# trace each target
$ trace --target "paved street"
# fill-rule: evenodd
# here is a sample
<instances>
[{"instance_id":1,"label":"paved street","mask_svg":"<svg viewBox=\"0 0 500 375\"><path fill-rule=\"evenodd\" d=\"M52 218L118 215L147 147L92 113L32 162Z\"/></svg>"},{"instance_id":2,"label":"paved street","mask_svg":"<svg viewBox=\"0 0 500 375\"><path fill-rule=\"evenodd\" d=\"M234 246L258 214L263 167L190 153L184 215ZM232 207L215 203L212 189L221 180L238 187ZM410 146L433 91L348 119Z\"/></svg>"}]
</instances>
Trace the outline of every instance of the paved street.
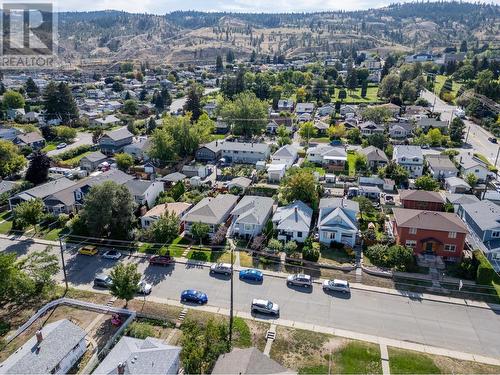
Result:
<instances>
[{"instance_id":1,"label":"paved street","mask_svg":"<svg viewBox=\"0 0 500 375\"><path fill-rule=\"evenodd\" d=\"M184 97L176 99L173 100L170 106L169 111L171 113L176 113L178 110L183 108L187 100L187 99L186 95ZM213 92L218 91L219 91L219 88L208 88L204 90L204 95L207 95Z\"/></svg>"},{"instance_id":2,"label":"paved street","mask_svg":"<svg viewBox=\"0 0 500 375\"><path fill-rule=\"evenodd\" d=\"M262 284L251 284L239 281L236 277L234 291L235 299L234 306L237 311L249 312L249 306L252 298L265 298L279 304L281 308L281 318L296 321L413 342L471 353L496 357L500 357L500 315L490 310L423 300L415 300L405 297L360 290L353 290L349 298L338 295L329 295L324 293L319 285L314 285L312 293L287 287L283 279L266 276ZM169 267L149 267L143 259L125 257L124 262L136 262L146 281L154 285L152 297L178 299L181 291L187 288L199 289L207 293L209 298L209 305L225 308L229 308L229 293L230 283L227 278L210 276L207 268L191 265L179 264ZM75 287L89 289L96 274L102 272L108 273L116 262L96 257L79 256L66 250L66 261L70 283ZM20 254L24 254L35 249L45 249L44 245L20 243L0 239L0 248ZM58 248L53 250L58 254Z\"/></svg>"},{"instance_id":3,"label":"paved street","mask_svg":"<svg viewBox=\"0 0 500 375\"><path fill-rule=\"evenodd\" d=\"M57 149L47 152L48 156L54 156L83 145L89 145L93 144L92 139L92 133L88 132L78 132L77 135L75 142L62 149Z\"/></svg>"},{"instance_id":4,"label":"paved street","mask_svg":"<svg viewBox=\"0 0 500 375\"><path fill-rule=\"evenodd\" d=\"M471 146L467 149L467 148L460 149L461 152L478 152L487 157L491 163L495 163L496 156L500 146L491 142L487 139L493 135L470 120L464 120L466 127L465 132L469 134L466 142ZM440 99L436 95L429 91L424 90L421 95L424 98L434 105L434 110L441 113L441 119L448 122L451 118L453 112L457 107L448 104Z\"/></svg>"}]
</instances>

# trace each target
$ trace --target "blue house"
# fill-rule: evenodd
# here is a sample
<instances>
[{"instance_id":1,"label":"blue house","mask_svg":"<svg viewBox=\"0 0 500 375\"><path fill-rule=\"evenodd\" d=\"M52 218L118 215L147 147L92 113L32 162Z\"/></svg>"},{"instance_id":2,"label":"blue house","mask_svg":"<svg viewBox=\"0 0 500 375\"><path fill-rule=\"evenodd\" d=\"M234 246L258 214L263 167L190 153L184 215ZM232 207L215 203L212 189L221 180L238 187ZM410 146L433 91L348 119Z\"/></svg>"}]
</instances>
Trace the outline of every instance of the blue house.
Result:
<instances>
[{"instance_id":1,"label":"blue house","mask_svg":"<svg viewBox=\"0 0 500 375\"><path fill-rule=\"evenodd\" d=\"M318 222L319 242L329 245L333 242L342 243L349 246L354 247L356 242L357 235L359 230L357 216L359 213L359 204L354 201L341 198L325 198L320 200L320 210Z\"/></svg>"}]
</instances>

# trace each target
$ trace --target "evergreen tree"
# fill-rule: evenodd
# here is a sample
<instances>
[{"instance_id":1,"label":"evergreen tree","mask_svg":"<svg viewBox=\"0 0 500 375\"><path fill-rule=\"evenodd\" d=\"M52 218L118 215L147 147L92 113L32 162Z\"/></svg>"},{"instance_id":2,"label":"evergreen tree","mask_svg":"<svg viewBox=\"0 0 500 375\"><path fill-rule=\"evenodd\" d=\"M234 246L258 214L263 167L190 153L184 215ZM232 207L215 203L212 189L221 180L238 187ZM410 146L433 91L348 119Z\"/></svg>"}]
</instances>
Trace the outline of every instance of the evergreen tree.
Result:
<instances>
[{"instance_id":1,"label":"evergreen tree","mask_svg":"<svg viewBox=\"0 0 500 375\"><path fill-rule=\"evenodd\" d=\"M367 94L368 82L365 80L364 80L361 85L361 97L364 98L365 98Z\"/></svg>"},{"instance_id":2,"label":"evergreen tree","mask_svg":"<svg viewBox=\"0 0 500 375\"><path fill-rule=\"evenodd\" d=\"M194 85L192 85L188 92L187 99L186 103L184 107L184 111L191 112L191 122L193 123L197 121L202 114L201 99L202 94L200 88Z\"/></svg>"},{"instance_id":3,"label":"evergreen tree","mask_svg":"<svg viewBox=\"0 0 500 375\"><path fill-rule=\"evenodd\" d=\"M35 98L39 95L40 91L38 87L34 81L31 77L29 77L26 82L25 86L25 90L27 94L30 98Z\"/></svg>"},{"instance_id":4,"label":"evergreen tree","mask_svg":"<svg viewBox=\"0 0 500 375\"><path fill-rule=\"evenodd\" d=\"M46 182L48 179L48 172L51 164L51 160L44 152L38 151L34 153L25 176L26 180L36 185Z\"/></svg>"},{"instance_id":5,"label":"evergreen tree","mask_svg":"<svg viewBox=\"0 0 500 375\"><path fill-rule=\"evenodd\" d=\"M218 55L216 59L216 72L218 73L222 73L224 69L223 63L222 56Z\"/></svg>"},{"instance_id":6,"label":"evergreen tree","mask_svg":"<svg viewBox=\"0 0 500 375\"><path fill-rule=\"evenodd\" d=\"M58 85L51 81L47 86L44 92L44 105L48 119L55 119L60 118L63 122L68 122L77 118L78 116L78 110L76 102L68 85L63 82Z\"/></svg>"}]
</instances>

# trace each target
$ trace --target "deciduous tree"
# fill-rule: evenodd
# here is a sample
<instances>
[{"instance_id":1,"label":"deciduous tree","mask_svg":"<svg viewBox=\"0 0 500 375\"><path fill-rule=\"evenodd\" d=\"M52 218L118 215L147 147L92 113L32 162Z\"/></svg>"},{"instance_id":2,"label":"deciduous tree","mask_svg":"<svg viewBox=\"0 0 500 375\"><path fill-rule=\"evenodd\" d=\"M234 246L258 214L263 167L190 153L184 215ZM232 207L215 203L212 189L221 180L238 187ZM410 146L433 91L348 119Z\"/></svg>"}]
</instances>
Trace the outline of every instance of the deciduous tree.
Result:
<instances>
[{"instance_id":1,"label":"deciduous tree","mask_svg":"<svg viewBox=\"0 0 500 375\"><path fill-rule=\"evenodd\" d=\"M112 284L110 288L110 294L118 298L126 301L125 308L127 307L129 301L134 298L134 297L139 290L139 285L138 285L141 280L141 274L137 270L137 265L132 263L126 264L120 263L113 268L110 274L110 278L112 279Z\"/></svg>"}]
</instances>

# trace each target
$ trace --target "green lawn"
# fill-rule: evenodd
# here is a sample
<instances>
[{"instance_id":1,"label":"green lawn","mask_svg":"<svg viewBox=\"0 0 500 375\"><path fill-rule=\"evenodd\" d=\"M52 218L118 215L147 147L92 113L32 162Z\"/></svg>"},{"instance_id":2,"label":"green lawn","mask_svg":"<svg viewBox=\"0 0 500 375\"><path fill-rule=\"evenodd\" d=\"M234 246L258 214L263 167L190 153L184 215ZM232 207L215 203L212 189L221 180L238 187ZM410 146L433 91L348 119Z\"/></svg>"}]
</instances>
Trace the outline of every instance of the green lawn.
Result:
<instances>
[{"instance_id":1,"label":"green lawn","mask_svg":"<svg viewBox=\"0 0 500 375\"><path fill-rule=\"evenodd\" d=\"M378 345L361 342L350 342L341 349L333 354L334 369L335 373L346 374L382 374L380 350Z\"/></svg>"},{"instance_id":2,"label":"green lawn","mask_svg":"<svg viewBox=\"0 0 500 375\"><path fill-rule=\"evenodd\" d=\"M351 92L346 89L347 93L347 98L342 102L347 103L351 103L355 104L364 103L383 103L380 98L377 97L378 87L376 86L369 86L367 89L367 94L365 98L361 97L361 89L360 87L355 90ZM338 94L340 89L336 88L335 94L332 100L334 102L338 100Z\"/></svg>"},{"instance_id":3,"label":"green lawn","mask_svg":"<svg viewBox=\"0 0 500 375\"><path fill-rule=\"evenodd\" d=\"M59 239L60 235L62 235L67 234L69 230L66 228L55 228L43 233L43 234L42 238L46 240L55 241Z\"/></svg>"},{"instance_id":4,"label":"green lawn","mask_svg":"<svg viewBox=\"0 0 500 375\"><path fill-rule=\"evenodd\" d=\"M217 251L211 250L205 247L198 247L194 246L188 253L186 257L191 260L206 261L214 262L231 263L231 253L225 250ZM234 258L233 261L234 263Z\"/></svg>"},{"instance_id":5,"label":"green lawn","mask_svg":"<svg viewBox=\"0 0 500 375\"><path fill-rule=\"evenodd\" d=\"M181 257L184 252L186 248L190 243L190 240L184 237L178 236L177 238L172 241L172 242L173 243L168 246L168 250L169 250L171 255L175 257Z\"/></svg>"},{"instance_id":6,"label":"green lawn","mask_svg":"<svg viewBox=\"0 0 500 375\"><path fill-rule=\"evenodd\" d=\"M2 234L6 234L10 232L12 228L12 221L9 220L2 223L0 223L0 233Z\"/></svg>"},{"instance_id":7,"label":"green lawn","mask_svg":"<svg viewBox=\"0 0 500 375\"><path fill-rule=\"evenodd\" d=\"M221 140L226 138L227 134L212 134L211 136L212 140Z\"/></svg>"},{"instance_id":8,"label":"green lawn","mask_svg":"<svg viewBox=\"0 0 500 375\"><path fill-rule=\"evenodd\" d=\"M335 249L329 248L321 250L321 255L319 261L320 263L333 264L338 264L353 263L355 256L349 256L344 249Z\"/></svg>"},{"instance_id":9,"label":"green lawn","mask_svg":"<svg viewBox=\"0 0 500 375\"><path fill-rule=\"evenodd\" d=\"M392 348L388 348L390 369L392 374L439 374L442 372L430 357L424 354Z\"/></svg>"},{"instance_id":10,"label":"green lawn","mask_svg":"<svg viewBox=\"0 0 500 375\"><path fill-rule=\"evenodd\" d=\"M355 168L356 162L356 154L354 153L348 153L347 156L348 168L349 172L349 176L355 176L356 170L356 166Z\"/></svg>"},{"instance_id":11,"label":"green lawn","mask_svg":"<svg viewBox=\"0 0 500 375\"><path fill-rule=\"evenodd\" d=\"M439 94L440 91L445 82L447 77L444 75L436 75L435 79L434 90L435 93ZM453 95L455 97L462 84L457 82L453 81L452 90L451 92Z\"/></svg>"},{"instance_id":12,"label":"green lawn","mask_svg":"<svg viewBox=\"0 0 500 375\"><path fill-rule=\"evenodd\" d=\"M73 167L77 166L82 158L92 153L92 151L88 151L81 154L70 159L65 160L60 163L62 164L71 167Z\"/></svg>"},{"instance_id":13,"label":"green lawn","mask_svg":"<svg viewBox=\"0 0 500 375\"><path fill-rule=\"evenodd\" d=\"M330 143L330 138L328 137L319 137L317 138L313 138L309 141L312 143Z\"/></svg>"},{"instance_id":14,"label":"green lawn","mask_svg":"<svg viewBox=\"0 0 500 375\"><path fill-rule=\"evenodd\" d=\"M233 323L233 338L232 343L235 347L242 348L247 348L252 346L252 338L250 330L245 320L239 317L235 317Z\"/></svg>"},{"instance_id":15,"label":"green lawn","mask_svg":"<svg viewBox=\"0 0 500 375\"><path fill-rule=\"evenodd\" d=\"M44 148L42 150L43 152L47 152L55 150L58 147L56 146L60 143L52 142L48 142Z\"/></svg>"},{"instance_id":16,"label":"green lawn","mask_svg":"<svg viewBox=\"0 0 500 375\"><path fill-rule=\"evenodd\" d=\"M10 215L11 217L11 211L6 211L0 214L0 221L6 220Z\"/></svg>"}]
</instances>

